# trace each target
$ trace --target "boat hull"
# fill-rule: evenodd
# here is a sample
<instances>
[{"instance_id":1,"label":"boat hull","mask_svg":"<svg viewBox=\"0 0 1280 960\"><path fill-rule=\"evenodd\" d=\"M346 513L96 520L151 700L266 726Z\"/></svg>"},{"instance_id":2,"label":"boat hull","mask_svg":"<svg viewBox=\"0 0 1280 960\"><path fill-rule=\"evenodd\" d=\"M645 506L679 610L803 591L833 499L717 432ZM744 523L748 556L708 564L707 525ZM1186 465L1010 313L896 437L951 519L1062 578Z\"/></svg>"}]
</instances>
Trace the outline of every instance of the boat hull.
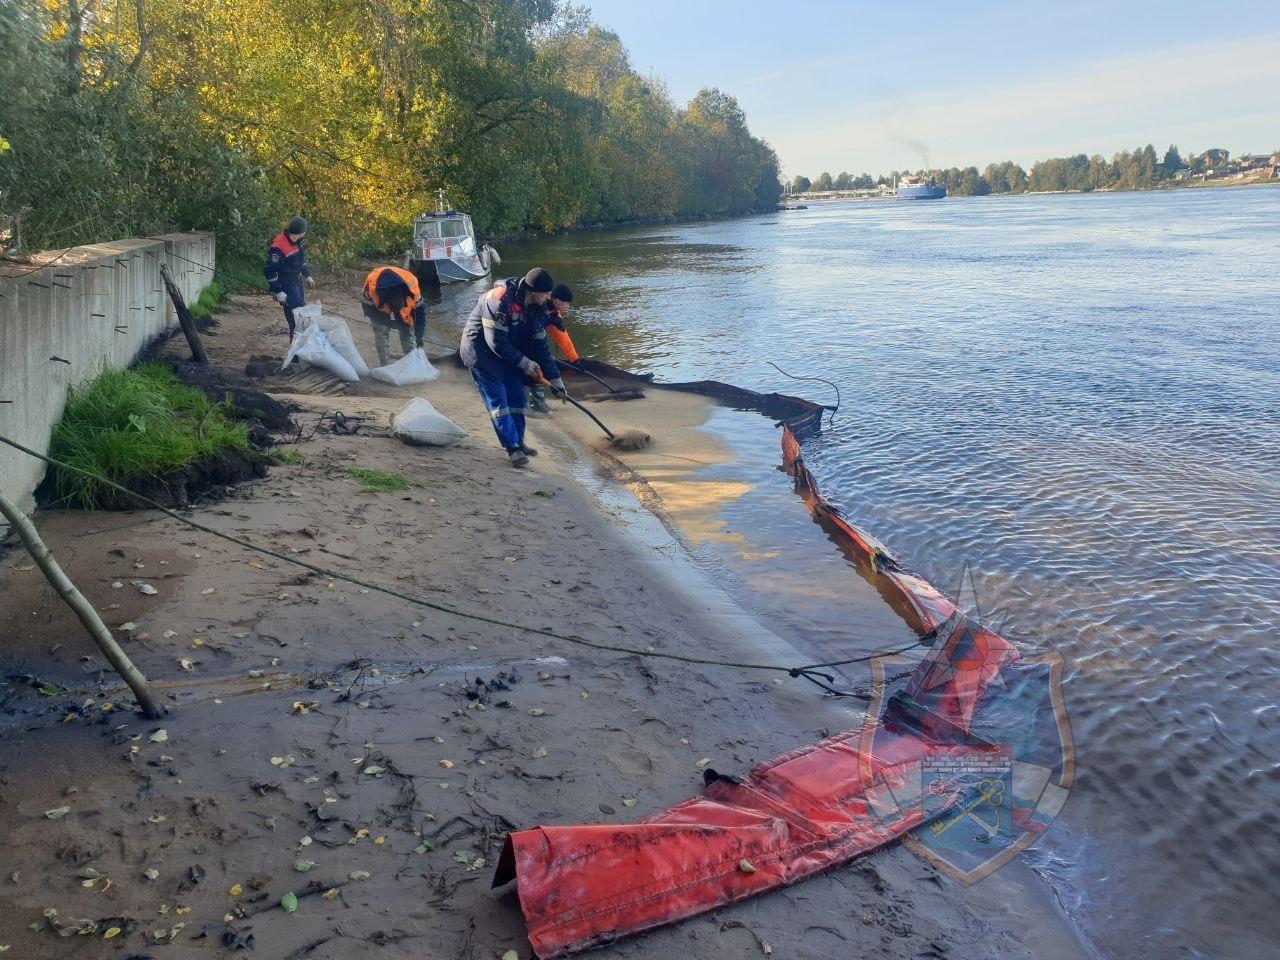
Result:
<instances>
[{"instance_id":1,"label":"boat hull","mask_svg":"<svg viewBox=\"0 0 1280 960\"><path fill-rule=\"evenodd\" d=\"M947 193L945 188L929 185L920 185L918 186L906 186L897 188L895 195L898 200L932 200L945 198Z\"/></svg>"}]
</instances>

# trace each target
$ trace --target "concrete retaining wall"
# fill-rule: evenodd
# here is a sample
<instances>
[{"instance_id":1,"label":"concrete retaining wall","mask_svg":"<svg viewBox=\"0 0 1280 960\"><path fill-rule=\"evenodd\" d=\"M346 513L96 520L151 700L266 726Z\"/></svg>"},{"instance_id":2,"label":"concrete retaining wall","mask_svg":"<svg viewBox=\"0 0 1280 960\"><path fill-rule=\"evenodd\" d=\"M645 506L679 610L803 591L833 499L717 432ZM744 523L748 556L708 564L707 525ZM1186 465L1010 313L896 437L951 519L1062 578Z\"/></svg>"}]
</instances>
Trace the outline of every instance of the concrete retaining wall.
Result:
<instances>
[{"instance_id":1,"label":"concrete retaining wall","mask_svg":"<svg viewBox=\"0 0 1280 960\"><path fill-rule=\"evenodd\" d=\"M160 279L159 266L164 261L187 302L192 304L212 279L216 258L216 239L212 233L183 233L85 246L39 254L27 265L0 264L0 433L43 453L47 452L52 429L62 415L68 387L94 377L104 364L127 367L152 340L178 322ZM32 492L44 476L44 463L0 444L0 491L30 508Z\"/></svg>"}]
</instances>

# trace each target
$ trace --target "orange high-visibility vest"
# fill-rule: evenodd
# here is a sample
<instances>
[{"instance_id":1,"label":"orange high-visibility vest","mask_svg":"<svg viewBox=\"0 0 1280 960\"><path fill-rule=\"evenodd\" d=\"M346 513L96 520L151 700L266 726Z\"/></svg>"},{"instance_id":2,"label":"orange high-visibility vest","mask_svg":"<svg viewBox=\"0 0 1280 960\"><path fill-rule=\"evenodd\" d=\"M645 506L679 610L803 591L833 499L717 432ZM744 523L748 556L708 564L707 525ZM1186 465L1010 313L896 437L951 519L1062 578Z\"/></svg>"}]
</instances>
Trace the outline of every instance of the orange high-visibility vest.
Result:
<instances>
[{"instance_id":1,"label":"orange high-visibility vest","mask_svg":"<svg viewBox=\"0 0 1280 960\"><path fill-rule=\"evenodd\" d=\"M416 277L410 272L401 268L392 266L377 267L367 276L363 290L366 300L379 310L391 314L391 310L383 304L377 293L376 285L379 277L386 271L391 271L403 281L408 290L403 308L395 316L411 328L413 324L413 311L421 299L420 288Z\"/></svg>"}]
</instances>

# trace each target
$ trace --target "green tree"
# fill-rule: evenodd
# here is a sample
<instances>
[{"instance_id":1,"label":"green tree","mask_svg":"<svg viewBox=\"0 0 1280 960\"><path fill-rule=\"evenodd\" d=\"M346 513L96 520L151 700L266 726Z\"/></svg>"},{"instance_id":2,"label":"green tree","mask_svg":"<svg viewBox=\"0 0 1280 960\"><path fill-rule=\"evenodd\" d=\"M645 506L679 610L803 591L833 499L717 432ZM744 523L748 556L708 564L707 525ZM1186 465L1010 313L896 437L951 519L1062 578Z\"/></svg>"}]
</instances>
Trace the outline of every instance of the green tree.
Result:
<instances>
[{"instance_id":1,"label":"green tree","mask_svg":"<svg viewBox=\"0 0 1280 960\"><path fill-rule=\"evenodd\" d=\"M830 172L823 171L814 182L813 189L816 191L829 191L833 189L834 182Z\"/></svg>"},{"instance_id":2,"label":"green tree","mask_svg":"<svg viewBox=\"0 0 1280 960\"><path fill-rule=\"evenodd\" d=\"M810 191L812 185L810 179L801 175L796 175L793 179L791 185L791 192L796 193L805 193Z\"/></svg>"}]
</instances>

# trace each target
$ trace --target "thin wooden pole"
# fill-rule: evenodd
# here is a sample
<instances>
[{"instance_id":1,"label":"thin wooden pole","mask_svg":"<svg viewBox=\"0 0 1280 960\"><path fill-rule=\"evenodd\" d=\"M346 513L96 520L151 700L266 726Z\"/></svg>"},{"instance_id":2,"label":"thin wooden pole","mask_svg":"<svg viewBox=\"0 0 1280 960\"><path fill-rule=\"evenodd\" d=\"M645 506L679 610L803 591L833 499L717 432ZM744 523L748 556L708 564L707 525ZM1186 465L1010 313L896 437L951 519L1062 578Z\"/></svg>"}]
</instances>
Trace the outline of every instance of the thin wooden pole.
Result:
<instances>
[{"instance_id":1,"label":"thin wooden pole","mask_svg":"<svg viewBox=\"0 0 1280 960\"><path fill-rule=\"evenodd\" d=\"M192 358L195 362L207 365L208 359L195 322L180 292L172 279L166 264L161 263L159 268L162 279L173 304L180 324L192 352Z\"/></svg>"},{"instance_id":2,"label":"thin wooden pole","mask_svg":"<svg viewBox=\"0 0 1280 960\"><path fill-rule=\"evenodd\" d=\"M64 573L51 552L43 542L29 518L11 501L0 492L0 512L11 525L26 549L49 582L76 615L111 664L131 689L145 716L149 719L161 719L165 711L152 692L146 679L119 645L93 607Z\"/></svg>"}]
</instances>

